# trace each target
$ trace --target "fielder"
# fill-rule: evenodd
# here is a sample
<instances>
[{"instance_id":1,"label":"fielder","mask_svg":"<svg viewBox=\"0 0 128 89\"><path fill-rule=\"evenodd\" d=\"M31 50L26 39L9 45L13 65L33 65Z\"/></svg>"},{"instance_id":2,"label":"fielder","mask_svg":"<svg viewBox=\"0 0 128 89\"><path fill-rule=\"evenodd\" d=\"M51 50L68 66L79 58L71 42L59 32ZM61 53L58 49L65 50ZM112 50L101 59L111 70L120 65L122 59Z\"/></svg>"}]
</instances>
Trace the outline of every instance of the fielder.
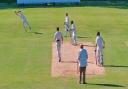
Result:
<instances>
[{"instance_id":1,"label":"fielder","mask_svg":"<svg viewBox=\"0 0 128 89\"><path fill-rule=\"evenodd\" d=\"M54 39L56 43L57 51L57 53L58 57L60 63L61 61L61 45L63 42L63 37L61 32L59 32L59 27L57 27L57 31L54 35Z\"/></svg>"},{"instance_id":2,"label":"fielder","mask_svg":"<svg viewBox=\"0 0 128 89\"><path fill-rule=\"evenodd\" d=\"M97 32L96 43L96 57L99 65L102 66L103 66L103 49L105 46L105 42L101 36L100 37L100 32Z\"/></svg>"},{"instance_id":3,"label":"fielder","mask_svg":"<svg viewBox=\"0 0 128 89\"><path fill-rule=\"evenodd\" d=\"M65 28L65 32L64 36L66 37L68 32L70 35L71 38L70 26L70 20L68 14L69 13L66 13L65 22L64 21Z\"/></svg>"},{"instance_id":4,"label":"fielder","mask_svg":"<svg viewBox=\"0 0 128 89\"><path fill-rule=\"evenodd\" d=\"M76 27L73 21L71 21L71 30L72 34L71 37L72 35L71 42L73 45L77 45L77 34Z\"/></svg>"},{"instance_id":5,"label":"fielder","mask_svg":"<svg viewBox=\"0 0 128 89\"><path fill-rule=\"evenodd\" d=\"M26 32L27 30L27 28L28 26L31 32L31 28L28 22L26 17L25 16L22 12L23 11L15 11L15 14L21 18L23 25L23 26L25 30Z\"/></svg>"}]
</instances>

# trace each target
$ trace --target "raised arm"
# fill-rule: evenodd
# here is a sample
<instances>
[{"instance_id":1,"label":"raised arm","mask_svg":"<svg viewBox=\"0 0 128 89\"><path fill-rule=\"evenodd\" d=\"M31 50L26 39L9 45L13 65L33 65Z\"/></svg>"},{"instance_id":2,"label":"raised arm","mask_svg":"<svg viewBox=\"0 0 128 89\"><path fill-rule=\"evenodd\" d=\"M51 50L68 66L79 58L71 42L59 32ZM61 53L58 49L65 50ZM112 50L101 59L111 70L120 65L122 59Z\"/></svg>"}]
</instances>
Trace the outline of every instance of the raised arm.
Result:
<instances>
[{"instance_id":1,"label":"raised arm","mask_svg":"<svg viewBox=\"0 0 128 89\"><path fill-rule=\"evenodd\" d=\"M19 15L20 17L21 11L15 11L15 13L18 17Z\"/></svg>"},{"instance_id":2,"label":"raised arm","mask_svg":"<svg viewBox=\"0 0 128 89\"><path fill-rule=\"evenodd\" d=\"M16 11L13 12L18 16L18 12Z\"/></svg>"}]
</instances>

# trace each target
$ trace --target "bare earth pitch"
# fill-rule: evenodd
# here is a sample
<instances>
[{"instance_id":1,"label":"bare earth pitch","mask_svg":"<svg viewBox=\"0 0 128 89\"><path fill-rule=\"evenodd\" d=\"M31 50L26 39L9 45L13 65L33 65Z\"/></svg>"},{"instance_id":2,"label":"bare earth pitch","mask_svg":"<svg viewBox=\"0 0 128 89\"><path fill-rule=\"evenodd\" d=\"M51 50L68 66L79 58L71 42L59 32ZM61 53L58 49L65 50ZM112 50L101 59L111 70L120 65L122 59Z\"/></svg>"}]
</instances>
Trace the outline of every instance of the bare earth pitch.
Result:
<instances>
[{"instance_id":1,"label":"bare earth pitch","mask_svg":"<svg viewBox=\"0 0 128 89\"><path fill-rule=\"evenodd\" d=\"M78 57L78 53L80 49L80 47L78 46L74 46L70 44L72 43L67 42L65 43L64 44L63 42L61 51L62 55L62 62L58 62L57 54L56 49L56 45L54 42L52 45L52 66L51 73L52 77L68 76L78 76L79 72L77 71L79 71L77 62L76 62ZM81 43L85 45L84 48L86 48L88 52L89 59L88 60L87 72L86 74L90 76L91 75L103 75L105 71L104 68L105 67L100 67L96 65L95 56L95 54L94 49L95 49L92 43Z\"/></svg>"}]
</instances>

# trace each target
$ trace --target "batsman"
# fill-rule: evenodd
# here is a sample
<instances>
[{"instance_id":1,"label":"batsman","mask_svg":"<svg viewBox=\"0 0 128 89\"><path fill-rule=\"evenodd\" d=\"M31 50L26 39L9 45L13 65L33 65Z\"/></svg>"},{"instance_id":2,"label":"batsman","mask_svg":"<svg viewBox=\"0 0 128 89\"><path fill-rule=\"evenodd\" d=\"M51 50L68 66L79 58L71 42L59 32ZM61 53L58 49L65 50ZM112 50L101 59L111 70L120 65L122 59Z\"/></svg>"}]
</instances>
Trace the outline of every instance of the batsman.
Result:
<instances>
[{"instance_id":1,"label":"batsman","mask_svg":"<svg viewBox=\"0 0 128 89\"><path fill-rule=\"evenodd\" d=\"M98 66L103 66L104 62L103 57L103 50L105 47L105 42L101 36L99 31L98 33L97 31L96 44L96 50L95 48L96 56L96 64L100 65Z\"/></svg>"}]
</instances>

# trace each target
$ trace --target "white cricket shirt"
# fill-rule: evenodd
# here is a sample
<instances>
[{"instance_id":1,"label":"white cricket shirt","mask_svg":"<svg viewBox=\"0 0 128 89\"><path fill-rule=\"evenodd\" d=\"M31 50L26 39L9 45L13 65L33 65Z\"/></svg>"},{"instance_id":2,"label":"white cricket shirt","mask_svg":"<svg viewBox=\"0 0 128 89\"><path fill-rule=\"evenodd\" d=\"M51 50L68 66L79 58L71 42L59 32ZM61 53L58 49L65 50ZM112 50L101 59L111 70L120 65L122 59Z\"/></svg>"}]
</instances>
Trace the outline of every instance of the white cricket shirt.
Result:
<instances>
[{"instance_id":1,"label":"white cricket shirt","mask_svg":"<svg viewBox=\"0 0 128 89\"><path fill-rule=\"evenodd\" d=\"M103 44L104 46L103 40L101 36L97 36L96 38L96 42L97 46L99 49L103 49Z\"/></svg>"},{"instance_id":2,"label":"white cricket shirt","mask_svg":"<svg viewBox=\"0 0 128 89\"><path fill-rule=\"evenodd\" d=\"M62 41L62 36L61 32L56 32L54 36L56 41L58 40Z\"/></svg>"}]
</instances>

